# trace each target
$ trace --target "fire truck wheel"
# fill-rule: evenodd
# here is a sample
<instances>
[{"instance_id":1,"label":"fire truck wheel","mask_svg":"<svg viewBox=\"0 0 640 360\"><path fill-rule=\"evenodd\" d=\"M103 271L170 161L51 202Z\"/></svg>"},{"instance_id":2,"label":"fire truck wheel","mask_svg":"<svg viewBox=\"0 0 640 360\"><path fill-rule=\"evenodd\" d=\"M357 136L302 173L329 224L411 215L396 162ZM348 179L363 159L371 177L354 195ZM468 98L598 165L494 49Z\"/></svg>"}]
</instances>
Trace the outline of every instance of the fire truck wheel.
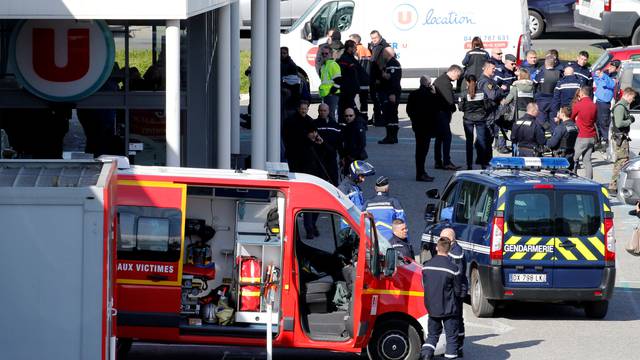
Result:
<instances>
[{"instance_id":1,"label":"fire truck wheel","mask_svg":"<svg viewBox=\"0 0 640 360\"><path fill-rule=\"evenodd\" d=\"M129 352L132 346L132 340L130 339L117 339L116 342L116 359L119 360L126 360Z\"/></svg>"},{"instance_id":2,"label":"fire truck wheel","mask_svg":"<svg viewBox=\"0 0 640 360\"><path fill-rule=\"evenodd\" d=\"M480 278L479 273L477 269L473 269L471 276L471 304L473 312L477 317L492 317L494 313L495 305L490 301L486 297L483 291L482 284Z\"/></svg>"},{"instance_id":3,"label":"fire truck wheel","mask_svg":"<svg viewBox=\"0 0 640 360\"><path fill-rule=\"evenodd\" d=\"M367 355L370 360L415 360L419 359L421 344L419 333L414 326L404 321L398 320L389 320L377 325L367 346Z\"/></svg>"}]
</instances>

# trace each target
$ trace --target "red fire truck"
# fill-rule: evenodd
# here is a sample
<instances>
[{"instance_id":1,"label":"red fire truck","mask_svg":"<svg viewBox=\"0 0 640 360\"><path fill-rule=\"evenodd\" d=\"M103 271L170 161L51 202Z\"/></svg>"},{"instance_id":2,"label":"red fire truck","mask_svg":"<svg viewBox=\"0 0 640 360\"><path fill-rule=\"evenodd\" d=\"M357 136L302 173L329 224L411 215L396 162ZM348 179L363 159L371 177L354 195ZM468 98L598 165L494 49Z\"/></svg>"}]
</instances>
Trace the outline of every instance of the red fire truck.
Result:
<instances>
[{"instance_id":1,"label":"red fire truck","mask_svg":"<svg viewBox=\"0 0 640 360\"><path fill-rule=\"evenodd\" d=\"M118 220L116 305L120 356L124 355L133 341L222 345L266 346L267 332L273 337L273 347L317 349L356 353L367 352L372 359L417 359L425 336L427 315L423 303L421 268L416 262L399 259L387 240L378 237L370 214L361 212L335 187L315 177L284 171L224 170L133 166L119 171L116 198Z\"/></svg>"}]
</instances>

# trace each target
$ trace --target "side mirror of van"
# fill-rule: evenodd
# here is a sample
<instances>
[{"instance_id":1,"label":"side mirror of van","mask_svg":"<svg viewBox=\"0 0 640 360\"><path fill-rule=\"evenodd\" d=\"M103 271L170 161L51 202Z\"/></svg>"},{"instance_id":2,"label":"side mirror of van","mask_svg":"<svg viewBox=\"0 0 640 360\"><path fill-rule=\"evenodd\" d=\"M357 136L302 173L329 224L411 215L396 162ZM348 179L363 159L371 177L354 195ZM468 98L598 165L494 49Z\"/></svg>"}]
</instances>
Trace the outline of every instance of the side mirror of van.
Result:
<instances>
[{"instance_id":1,"label":"side mirror of van","mask_svg":"<svg viewBox=\"0 0 640 360\"><path fill-rule=\"evenodd\" d=\"M383 271L384 276L388 277L392 276L395 272L397 267L397 262L398 254L395 248L388 248L385 255L385 263Z\"/></svg>"},{"instance_id":2,"label":"side mirror of van","mask_svg":"<svg viewBox=\"0 0 640 360\"><path fill-rule=\"evenodd\" d=\"M435 222L436 205L432 203L426 205L425 211L424 218L427 223L427 224L431 224Z\"/></svg>"},{"instance_id":3,"label":"side mirror of van","mask_svg":"<svg viewBox=\"0 0 640 360\"><path fill-rule=\"evenodd\" d=\"M431 199L440 199L440 197L439 190L434 188L427 191L426 192L427 197Z\"/></svg>"},{"instance_id":4,"label":"side mirror of van","mask_svg":"<svg viewBox=\"0 0 640 360\"><path fill-rule=\"evenodd\" d=\"M303 38L308 41L313 41L313 36L312 31L311 22L306 22L303 27Z\"/></svg>"}]
</instances>

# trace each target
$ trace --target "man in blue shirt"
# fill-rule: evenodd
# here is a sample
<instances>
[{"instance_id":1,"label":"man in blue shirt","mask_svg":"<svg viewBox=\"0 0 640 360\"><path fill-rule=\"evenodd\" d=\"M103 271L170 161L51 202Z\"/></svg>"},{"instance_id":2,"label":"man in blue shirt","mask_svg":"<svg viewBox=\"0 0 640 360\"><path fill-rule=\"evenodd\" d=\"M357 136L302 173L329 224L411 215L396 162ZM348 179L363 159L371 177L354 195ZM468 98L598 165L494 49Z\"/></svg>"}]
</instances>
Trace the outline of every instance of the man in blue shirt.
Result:
<instances>
[{"instance_id":1,"label":"man in blue shirt","mask_svg":"<svg viewBox=\"0 0 640 360\"><path fill-rule=\"evenodd\" d=\"M598 69L594 74L593 80L596 88L595 95L597 110L597 127L600 140L604 145L606 147L608 143L609 131L611 120L611 103L614 97L614 93L616 84L615 75L621 64L619 60L612 60L609 64L606 70Z\"/></svg>"}]
</instances>

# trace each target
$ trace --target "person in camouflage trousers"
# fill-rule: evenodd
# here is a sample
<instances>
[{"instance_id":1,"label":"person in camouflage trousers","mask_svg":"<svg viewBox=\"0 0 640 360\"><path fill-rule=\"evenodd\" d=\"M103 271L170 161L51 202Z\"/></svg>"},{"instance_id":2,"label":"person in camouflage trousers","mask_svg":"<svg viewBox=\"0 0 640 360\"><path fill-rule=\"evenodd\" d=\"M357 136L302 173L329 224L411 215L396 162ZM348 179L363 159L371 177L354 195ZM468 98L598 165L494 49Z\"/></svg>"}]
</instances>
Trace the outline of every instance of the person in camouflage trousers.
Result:
<instances>
[{"instance_id":1,"label":"person in camouflage trousers","mask_svg":"<svg viewBox=\"0 0 640 360\"><path fill-rule=\"evenodd\" d=\"M630 113L630 105L634 100L637 94L635 90L631 88L625 88L621 100L613 106L613 115L612 128L613 134L612 139L614 152L616 160L614 164L612 179L609 185L609 192L613 195L617 194L617 182L622 167L629 158L629 135L630 127L634 120Z\"/></svg>"}]
</instances>

